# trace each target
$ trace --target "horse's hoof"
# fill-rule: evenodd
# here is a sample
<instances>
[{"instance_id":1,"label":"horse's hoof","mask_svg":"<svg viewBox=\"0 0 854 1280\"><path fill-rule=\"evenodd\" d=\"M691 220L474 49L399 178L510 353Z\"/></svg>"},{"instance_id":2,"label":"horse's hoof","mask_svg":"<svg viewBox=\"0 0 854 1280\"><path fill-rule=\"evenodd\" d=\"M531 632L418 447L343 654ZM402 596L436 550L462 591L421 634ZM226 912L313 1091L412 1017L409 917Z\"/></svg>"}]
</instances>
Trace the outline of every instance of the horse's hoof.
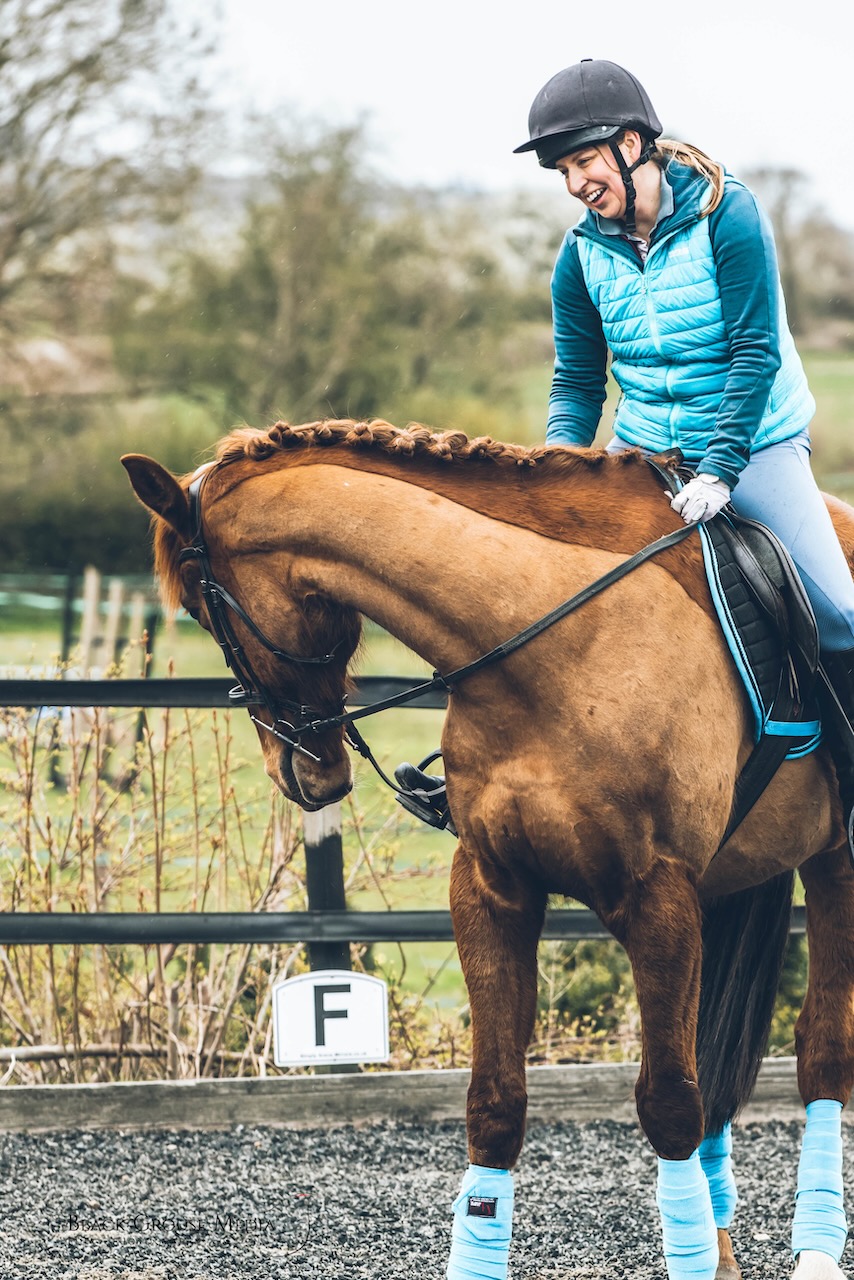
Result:
<instances>
[{"instance_id":1,"label":"horse's hoof","mask_svg":"<svg viewBox=\"0 0 854 1280\"><path fill-rule=\"evenodd\" d=\"M813 1250L804 1250L798 1255L797 1264L791 1280L846 1280L845 1274L828 1254Z\"/></svg>"},{"instance_id":2,"label":"horse's hoof","mask_svg":"<svg viewBox=\"0 0 854 1280\"><path fill-rule=\"evenodd\" d=\"M737 1264L731 1264L720 1263L715 1274L715 1280L743 1280L742 1273Z\"/></svg>"}]
</instances>

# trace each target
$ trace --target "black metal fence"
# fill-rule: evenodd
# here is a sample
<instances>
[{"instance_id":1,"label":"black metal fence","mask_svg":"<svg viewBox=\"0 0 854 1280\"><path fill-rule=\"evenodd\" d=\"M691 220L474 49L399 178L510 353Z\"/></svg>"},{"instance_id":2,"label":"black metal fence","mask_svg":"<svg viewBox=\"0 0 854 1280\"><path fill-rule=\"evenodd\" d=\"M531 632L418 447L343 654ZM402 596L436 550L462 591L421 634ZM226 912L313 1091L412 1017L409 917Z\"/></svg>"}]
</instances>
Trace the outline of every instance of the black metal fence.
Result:
<instances>
[{"instance_id":1,"label":"black metal fence","mask_svg":"<svg viewBox=\"0 0 854 1280\"><path fill-rule=\"evenodd\" d=\"M312 967L344 964L349 942L437 942L454 941L449 911L354 912L345 909L343 890L343 864L340 843L326 839L317 848L306 847L306 860L311 865L308 878L309 911L281 913L0 913L0 945L212 943L265 943L304 942L312 948ZM51 707L210 708L228 707L233 679L204 678L85 680L0 679L0 706L28 708ZM548 911L543 936L547 940L577 940L610 937L594 912L581 908ZM360 679L351 702L361 706L393 696L415 682L393 676ZM446 695L436 690L413 701L409 706L438 709L446 706ZM805 931L805 908L795 907L792 919L792 933Z\"/></svg>"}]
</instances>

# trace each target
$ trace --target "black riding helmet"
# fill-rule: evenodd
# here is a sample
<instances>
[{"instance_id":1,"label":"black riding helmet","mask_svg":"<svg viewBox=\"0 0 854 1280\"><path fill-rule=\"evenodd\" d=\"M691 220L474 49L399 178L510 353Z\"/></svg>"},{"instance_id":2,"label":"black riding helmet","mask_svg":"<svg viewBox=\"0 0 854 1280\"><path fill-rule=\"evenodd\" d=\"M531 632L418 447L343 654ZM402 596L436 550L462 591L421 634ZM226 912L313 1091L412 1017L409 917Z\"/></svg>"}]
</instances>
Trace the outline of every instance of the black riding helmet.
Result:
<instances>
[{"instance_id":1,"label":"black riding helmet","mask_svg":"<svg viewBox=\"0 0 854 1280\"><path fill-rule=\"evenodd\" d=\"M661 134L662 126L643 87L632 74L614 62L598 59L586 59L557 73L537 94L529 113L529 140L515 149L515 154L535 149L541 166L554 169L560 158L585 146L608 143L618 165L626 191L626 227L634 231L635 190L631 175L635 168L649 160L654 153L654 140ZM628 166L615 140L625 128L637 130L646 143L636 164Z\"/></svg>"}]
</instances>

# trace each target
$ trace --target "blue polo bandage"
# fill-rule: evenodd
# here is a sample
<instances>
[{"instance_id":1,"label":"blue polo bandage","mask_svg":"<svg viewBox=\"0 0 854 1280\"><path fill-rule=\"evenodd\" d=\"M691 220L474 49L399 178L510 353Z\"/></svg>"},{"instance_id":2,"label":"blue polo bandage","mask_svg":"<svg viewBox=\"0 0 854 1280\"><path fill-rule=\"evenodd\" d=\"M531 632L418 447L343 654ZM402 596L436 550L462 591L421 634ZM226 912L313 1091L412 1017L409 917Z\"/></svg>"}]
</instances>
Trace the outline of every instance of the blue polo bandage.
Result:
<instances>
[{"instance_id":1,"label":"blue polo bandage","mask_svg":"<svg viewBox=\"0 0 854 1280\"><path fill-rule=\"evenodd\" d=\"M806 1106L806 1122L799 1164L795 1210L792 1234L792 1250L795 1257L802 1251L811 1250L826 1253L838 1264L847 1239L847 1225L843 1203L841 1103L834 1100L816 1100Z\"/></svg>"},{"instance_id":2,"label":"blue polo bandage","mask_svg":"<svg viewBox=\"0 0 854 1280\"><path fill-rule=\"evenodd\" d=\"M511 1237L514 1194L512 1174L508 1171L470 1164L464 1176L460 1193L453 1205L454 1214L451 1251L446 1275L448 1280L506 1280Z\"/></svg>"},{"instance_id":3,"label":"blue polo bandage","mask_svg":"<svg viewBox=\"0 0 854 1280\"><path fill-rule=\"evenodd\" d=\"M689 1159L678 1161L658 1158L658 1175L657 1198L662 1224L665 1259L669 1280L714 1280L719 1260L717 1233L709 1186L700 1161L699 1152L695 1151Z\"/></svg>"},{"instance_id":4,"label":"blue polo bandage","mask_svg":"<svg viewBox=\"0 0 854 1280\"><path fill-rule=\"evenodd\" d=\"M728 1229L732 1222L738 1198L731 1160L732 1146L731 1126L728 1122L718 1135L706 1135L699 1149L699 1157L703 1171L708 1181L716 1227L720 1229Z\"/></svg>"}]
</instances>

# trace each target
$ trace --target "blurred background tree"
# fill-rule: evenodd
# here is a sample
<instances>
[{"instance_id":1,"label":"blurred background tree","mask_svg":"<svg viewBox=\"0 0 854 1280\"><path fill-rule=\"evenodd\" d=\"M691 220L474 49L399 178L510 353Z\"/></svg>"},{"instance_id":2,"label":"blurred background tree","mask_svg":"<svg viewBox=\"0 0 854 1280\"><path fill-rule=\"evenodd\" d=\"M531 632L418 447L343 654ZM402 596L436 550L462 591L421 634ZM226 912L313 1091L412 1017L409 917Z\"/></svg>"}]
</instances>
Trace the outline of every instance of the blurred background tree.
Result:
<instances>
[{"instance_id":1,"label":"blurred background tree","mask_svg":"<svg viewBox=\"0 0 854 1280\"><path fill-rule=\"evenodd\" d=\"M55 327L65 334L84 332L98 320L112 285L123 231L175 221L185 209L200 172L199 153L207 111L201 87L192 70L210 49L198 31L183 26L162 0L76 0L70 5L51 0L3 0L0 11L0 325L7 335L28 336ZM25 352L7 343L4 355L25 358Z\"/></svg>"},{"instance_id":2,"label":"blurred background tree","mask_svg":"<svg viewBox=\"0 0 854 1280\"><path fill-rule=\"evenodd\" d=\"M238 422L305 421L324 416L380 416L529 442L542 438L551 359L548 279L560 239L579 212L558 189L537 196L399 187L378 174L363 124L329 126L283 114L251 121L217 116L209 92L216 25L209 13L198 30L177 0L0 0L0 449L0 542L5 570L77 569L90 560L107 572L147 570L146 520L129 496L116 460L127 450L149 451L178 472L197 465L219 435ZM763 169L747 176L763 196L775 222L790 312L802 351L817 353L809 373L822 381L822 413L830 414L827 483L844 495L854 492L854 457L836 423L848 414L844 358L854 345L854 238L812 211L798 171Z\"/></svg>"},{"instance_id":3,"label":"blurred background tree","mask_svg":"<svg viewBox=\"0 0 854 1280\"><path fill-rule=\"evenodd\" d=\"M484 397L502 388L504 372L495 359L496 348L514 325L514 291L484 233L483 220L468 206L444 208L416 193L383 189L370 167L368 143L361 127L272 136L267 128L255 141L258 170L247 190L242 226L228 244L192 248L174 258L168 279L154 288L149 280L125 281L115 300L111 321L118 369L136 391L199 396L218 411L225 425L244 416L256 422L283 416L299 422L325 416L362 416L394 413L424 388L453 394L461 386Z\"/></svg>"},{"instance_id":4,"label":"blurred background tree","mask_svg":"<svg viewBox=\"0 0 854 1280\"><path fill-rule=\"evenodd\" d=\"M144 545L146 520L113 500L117 412L122 389L114 367L107 323L114 291L129 261L143 260L154 267L162 247L191 204L203 167L203 152L210 115L199 73L211 48L205 37L162 0L2 0L0 7L0 439L5 464L0 473L0 539L5 567L62 568L123 557L122 546L132 538Z\"/></svg>"}]
</instances>

